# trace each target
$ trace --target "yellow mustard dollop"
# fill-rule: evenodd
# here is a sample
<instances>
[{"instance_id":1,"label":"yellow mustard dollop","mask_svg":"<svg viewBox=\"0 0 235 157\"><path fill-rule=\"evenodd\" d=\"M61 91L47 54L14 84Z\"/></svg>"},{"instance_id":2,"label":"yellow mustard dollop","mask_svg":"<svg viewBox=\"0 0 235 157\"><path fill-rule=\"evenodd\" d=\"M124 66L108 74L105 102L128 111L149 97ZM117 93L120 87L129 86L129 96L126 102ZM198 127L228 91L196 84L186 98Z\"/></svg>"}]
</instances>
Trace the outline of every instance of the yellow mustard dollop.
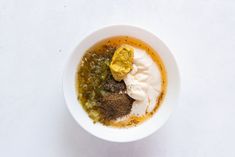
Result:
<instances>
[{"instance_id":1,"label":"yellow mustard dollop","mask_svg":"<svg viewBox=\"0 0 235 157\"><path fill-rule=\"evenodd\" d=\"M125 78L126 75L132 70L134 57L134 50L131 46L127 45L122 45L116 50L112 58L112 60L110 64L110 69L113 76L115 80L120 81Z\"/></svg>"}]
</instances>

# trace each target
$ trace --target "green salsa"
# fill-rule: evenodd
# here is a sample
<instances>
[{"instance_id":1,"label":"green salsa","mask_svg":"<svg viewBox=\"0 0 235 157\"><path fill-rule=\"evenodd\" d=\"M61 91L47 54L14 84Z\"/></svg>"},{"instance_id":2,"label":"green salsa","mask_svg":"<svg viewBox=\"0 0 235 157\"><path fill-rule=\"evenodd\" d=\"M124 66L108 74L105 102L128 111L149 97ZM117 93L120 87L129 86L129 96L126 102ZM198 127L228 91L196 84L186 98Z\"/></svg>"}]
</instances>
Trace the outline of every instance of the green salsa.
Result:
<instances>
[{"instance_id":1,"label":"green salsa","mask_svg":"<svg viewBox=\"0 0 235 157\"><path fill-rule=\"evenodd\" d=\"M78 72L78 87L79 93L78 98L90 117L94 122L98 121L106 125L109 125L109 121L117 118L127 114L130 112L133 101L128 95L124 93L126 89L125 83L123 81L119 82L114 79L110 70L109 66L113 55L117 47L113 45L102 45L99 49L93 50L88 51L83 57Z\"/></svg>"}]
</instances>

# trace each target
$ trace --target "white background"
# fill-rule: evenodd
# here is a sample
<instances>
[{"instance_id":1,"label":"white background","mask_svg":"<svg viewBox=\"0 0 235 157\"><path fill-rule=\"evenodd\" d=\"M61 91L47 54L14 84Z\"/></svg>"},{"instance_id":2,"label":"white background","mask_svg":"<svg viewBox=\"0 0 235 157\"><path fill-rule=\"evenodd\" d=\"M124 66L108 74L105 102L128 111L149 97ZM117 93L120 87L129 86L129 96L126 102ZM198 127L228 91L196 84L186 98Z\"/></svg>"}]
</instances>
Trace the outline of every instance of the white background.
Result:
<instances>
[{"instance_id":1,"label":"white background","mask_svg":"<svg viewBox=\"0 0 235 157\"><path fill-rule=\"evenodd\" d=\"M235 156L235 0L145 0L141 1L135 0L95 0L91 1L85 0L0 0L0 157L7 157L105 157L130 157L208 157ZM94 30L109 24L132 24L143 27L154 32L165 42L175 55L180 69L182 81L180 103L167 124L156 133L148 138L136 142L123 144L111 143L97 139L80 128L72 118L67 109L64 101L61 82L63 69L68 56L83 37Z\"/></svg>"}]
</instances>

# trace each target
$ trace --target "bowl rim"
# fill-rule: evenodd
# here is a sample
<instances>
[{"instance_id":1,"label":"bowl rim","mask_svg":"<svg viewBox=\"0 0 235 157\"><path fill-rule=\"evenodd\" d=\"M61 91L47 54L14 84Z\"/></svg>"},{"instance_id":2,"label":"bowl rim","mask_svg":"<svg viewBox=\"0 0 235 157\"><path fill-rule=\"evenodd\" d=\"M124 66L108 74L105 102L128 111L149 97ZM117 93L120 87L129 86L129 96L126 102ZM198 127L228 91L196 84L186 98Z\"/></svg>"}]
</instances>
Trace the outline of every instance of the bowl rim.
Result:
<instances>
[{"instance_id":1,"label":"bowl rim","mask_svg":"<svg viewBox=\"0 0 235 157\"><path fill-rule=\"evenodd\" d=\"M150 34L160 42L168 51L171 58L174 62L175 69L174 69L177 75L176 77L177 83L177 93L175 93L175 100L176 102L174 106L174 110L176 107L176 105L178 101L180 93L180 83L181 85L180 78L180 73L179 68L176 61L174 54L172 52L168 47L156 34L151 31L140 26L123 24L119 24L121 25L107 25L103 27L96 29L82 37L82 41L81 39L72 51L66 61L65 67L63 73L63 78L62 82L64 98L65 98L66 105L70 113L75 120L79 125L79 126L85 130L90 134L100 139L105 140L111 142L131 142L136 141L142 139L151 135L162 127L168 120L173 110L170 110L168 114L169 114L162 124L160 124L158 128L154 130L153 130L147 134L142 135L132 139L124 140L119 140L115 139L115 140L108 138L100 136L99 136L90 130L84 127L76 117L70 107L68 98L66 96L66 92L65 88L66 84L65 78L66 76L66 72L68 68L70 63L69 62L73 56L73 55L79 47L81 43L82 43L92 36L99 32L104 31L107 29L114 29L128 27L129 29L133 28L134 29L143 31L145 33ZM162 103L161 105L165 104L164 103L164 99ZM81 54L84 55L85 52ZM159 53L158 55L161 57L161 56ZM123 129L127 129L129 128L125 128ZM141 37L140 40L142 40ZM163 63L164 65L164 60Z\"/></svg>"}]
</instances>

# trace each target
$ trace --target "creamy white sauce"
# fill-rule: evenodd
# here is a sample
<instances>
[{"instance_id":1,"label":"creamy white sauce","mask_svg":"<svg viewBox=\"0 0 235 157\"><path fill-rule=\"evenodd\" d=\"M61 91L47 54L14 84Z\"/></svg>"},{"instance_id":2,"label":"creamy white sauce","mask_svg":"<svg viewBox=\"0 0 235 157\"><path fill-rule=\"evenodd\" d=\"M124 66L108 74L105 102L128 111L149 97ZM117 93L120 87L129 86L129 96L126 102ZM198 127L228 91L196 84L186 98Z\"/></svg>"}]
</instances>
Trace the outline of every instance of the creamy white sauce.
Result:
<instances>
[{"instance_id":1,"label":"creamy white sauce","mask_svg":"<svg viewBox=\"0 0 235 157\"><path fill-rule=\"evenodd\" d=\"M136 48L134 48L134 61L133 68L131 72L127 74L126 78L124 78L124 81L126 85L127 89L127 94L135 100L133 104L132 109L130 114L133 115L141 116L148 112L151 112L154 108L160 94L162 80L160 70L158 66L154 63L152 59L144 50Z\"/></svg>"}]
</instances>

